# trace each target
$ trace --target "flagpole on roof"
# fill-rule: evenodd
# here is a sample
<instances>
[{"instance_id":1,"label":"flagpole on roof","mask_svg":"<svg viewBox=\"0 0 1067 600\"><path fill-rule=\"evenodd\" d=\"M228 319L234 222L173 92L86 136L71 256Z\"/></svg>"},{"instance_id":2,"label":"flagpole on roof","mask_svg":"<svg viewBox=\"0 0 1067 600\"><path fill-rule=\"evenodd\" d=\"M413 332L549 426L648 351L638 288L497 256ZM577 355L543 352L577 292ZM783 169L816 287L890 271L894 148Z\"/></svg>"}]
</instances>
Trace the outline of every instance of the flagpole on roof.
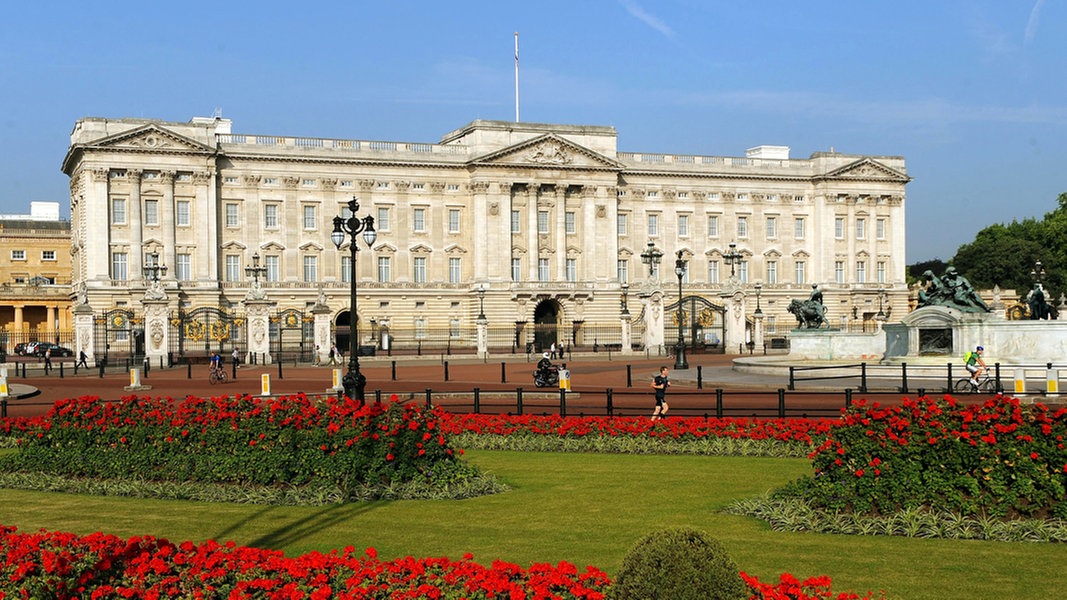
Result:
<instances>
[{"instance_id":1,"label":"flagpole on roof","mask_svg":"<svg viewBox=\"0 0 1067 600\"><path fill-rule=\"evenodd\" d=\"M518 33L517 30L514 34L515 50L515 121L519 123L519 44Z\"/></svg>"}]
</instances>

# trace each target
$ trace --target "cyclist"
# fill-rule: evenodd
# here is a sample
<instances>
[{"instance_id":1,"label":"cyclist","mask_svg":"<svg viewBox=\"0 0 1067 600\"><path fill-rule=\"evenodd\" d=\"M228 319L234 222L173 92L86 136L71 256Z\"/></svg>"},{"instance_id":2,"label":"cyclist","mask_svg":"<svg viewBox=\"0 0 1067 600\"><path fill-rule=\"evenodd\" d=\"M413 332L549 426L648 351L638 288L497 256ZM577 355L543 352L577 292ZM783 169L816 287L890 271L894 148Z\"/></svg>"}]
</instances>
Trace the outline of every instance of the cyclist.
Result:
<instances>
[{"instance_id":1,"label":"cyclist","mask_svg":"<svg viewBox=\"0 0 1067 600\"><path fill-rule=\"evenodd\" d=\"M982 357L984 350L984 346L977 346L974 352L968 352L965 356L965 367L971 375L970 382L976 389L978 385L978 378L983 374L987 367Z\"/></svg>"},{"instance_id":2,"label":"cyclist","mask_svg":"<svg viewBox=\"0 0 1067 600\"><path fill-rule=\"evenodd\" d=\"M220 355L216 352L212 352L209 362L209 367L211 372L217 375L220 379L224 377L222 366L222 360Z\"/></svg>"}]
</instances>

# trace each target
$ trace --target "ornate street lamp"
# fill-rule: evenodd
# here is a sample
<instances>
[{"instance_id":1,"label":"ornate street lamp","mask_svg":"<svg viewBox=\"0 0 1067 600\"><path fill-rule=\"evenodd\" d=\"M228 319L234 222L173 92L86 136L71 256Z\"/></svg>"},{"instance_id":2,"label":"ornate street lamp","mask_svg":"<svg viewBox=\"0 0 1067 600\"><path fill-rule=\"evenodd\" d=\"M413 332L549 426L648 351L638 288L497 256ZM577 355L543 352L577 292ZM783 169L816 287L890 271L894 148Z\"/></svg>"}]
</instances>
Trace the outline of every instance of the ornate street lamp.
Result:
<instances>
[{"instance_id":1,"label":"ornate street lamp","mask_svg":"<svg viewBox=\"0 0 1067 600\"><path fill-rule=\"evenodd\" d=\"M682 250L678 250L676 254L677 258L675 268L675 272L678 279L678 289L679 297L677 313L678 337L676 348L676 361L674 367L677 370L689 369L685 354L685 346L683 334L683 329L684 325L683 320L682 297L682 281L686 271L686 262L683 257L684 255Z\"/></svg>"},{"instance_id":2,"label":"ornate street lamp","mask_svg":"<svg viewBox=\"0 0 1067 600\"><path fill-rule=\"evenodd\" d=\"M878 291L879 309L876 318L881 319L885 319L886 315L883 309L883 300L885 296L886 292L885 287L879 287Z\"/></svg>"},{"instance_id":3,"label":"ornate street lamp","mask_svg":"<svg viewBox=\"0 0 1067 600\"><path fill-rule=\"evenodd\" d=\"M487 318L484 312L484 298L486 291L484 284L480 284L476 290L479 298L479 314L477 318L479 322L486 322Z\"/></svg>"},{"instance_id":4,"label":"ornate street lamp","mask_svg":"<svg viewBox=\"0 0 1067 600\"><path fill-rule=\"evenodd\" d=\"M350 398L364 402L364 391L367 379L360 372L358 353L357 280L356 255L358 248L357 236L361 233L368 248L372 247L377 235L375 230L373 217L368 215L360 219L356 214L359 208L358 198L354 197L347 202L349 217L335 216L333 220L334 228L330 237L339 251L346 240L346 234L350 239L350 270L349 361L348 370L342 379L343 393Z\"/></svg>"},{"instance_id":5,"label":"ornate street lamp","mask_svg":"<svg viewBox=\"0 0 1067 600\"><path fill-rule=\"evenodd\" d=\"M625 316L629 316L628 305L628 291L629 285L625 282L621 284L621 315Z\"/></svg>"},{"instance_id":6,"label":"ornate street lamp","mask_svg":"<svg viewBox=\"0 0 1067 600\"><path fill-rule=\"evenodd\" d=\"M267 270L267 266L260 266L259 263L260 257L258 253L255 253L252 258L252 265L245 267L246 276L254 278L253 288L257 290L260 286L259 280L261 276L265 276Z\"/></svg>"},{"instance_id":7,"label":"ornate street lamp","mask_svg":"<svg viewBox=\"0 0 1067 600\"><path fill-rule=\"evenodd\" d=\"M1031 277L1036 284L1041 284L1046 275L1046 271L1041 261L1037 260L1030 274Z\"/></svg>"},{"instance_id":8,"label":"ornate street lamp","mask_svg":"<svg viewBox=\"0 0 1067 600\"><path fill-rule=\"evenodd\" d=\"M724 262L731 266L731 277L736 277L735 265L740 264L743 254L738 251L736 243L732 242L729 245L729 251L723 254Z\"/></svg>"},{"instance_id":9,"label":"ornate street lamp","mask_svg":"<svg viewBox=\"0 0 1067 600\"><path fill-rule=\"evenodd\" d=\"M759 317L763 315L760 304L760 298L762 287L761 283L757 282L754 287L757 302L757 306L754 312L754 316Z\"/></svg>"},{"instance_id":10,"label":"ornate street lamp","mask_svg":"<svg viewBox=\"0 0 1067 600\"><path fill-rule=\"evenodd\" d=\"M649 273L649 278L653 275L657 267L660 263L663 253L655 248L655 243L651 240L649 240L646 251L640 254L643 263L648 265Z\"/></svg>"},{"instance_id":11,"label":"ornate street lamp","mask_svg":"<svg viewBox=\"0 0 1067 600\"><path fill-rule=\"evenodd\" d=\"M159 256L153 253L151 262L143 267L143 274L145 278L151 281L155 284L158 283L161 277L165 277L168 269L165 265L158 264Z\"/></svg>"}]
</instances>

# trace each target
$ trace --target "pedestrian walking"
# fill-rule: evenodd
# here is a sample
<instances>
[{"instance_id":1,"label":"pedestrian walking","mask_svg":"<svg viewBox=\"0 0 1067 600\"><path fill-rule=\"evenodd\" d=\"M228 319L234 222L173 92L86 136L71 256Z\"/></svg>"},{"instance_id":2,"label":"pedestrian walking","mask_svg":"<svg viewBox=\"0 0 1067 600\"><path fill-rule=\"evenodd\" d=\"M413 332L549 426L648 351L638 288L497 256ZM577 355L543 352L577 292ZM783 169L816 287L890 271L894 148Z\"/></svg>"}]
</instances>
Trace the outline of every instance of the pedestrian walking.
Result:
<instances>
[{"instance_id":1,"label":"pedestrian walking","mask_svg":"<svg viewBox=\"0 0 1067 600\"><path fill-rule=\"evenodd\" d=\"M659 374L654 379L651 386L655 391L655 407L651 420L654 421L664 418L669 409L668 403L665 398L666 389L670 386L668 375L669 370L667 366L661 366Z\"/></svg>"},{"instance_id":2,"label":"pedestrian walking","mask_svg":"<svg viewBox=\"0 0 1067 600\"><path fill-rule=\"evenodd\" d=\"M557 357L557 346L555 342L552 342L550 346L549 355L550 353L550 358L554 358L553 359Z\"/></svg>"},{"instance_id":3,"label":"pedestrian walking","mask_svg":"<svg viewBox=\"0 0 1067 600\"><path fill-rule=\"evenodd\" d=\"M331 366L338 365L339 351L337 348L336 344L332 344L330 352L330 359L328 364Z\"/></svg>"},{"instance_id":4,"label":"pedestrian walking","mask_svg":"<svg viewBox=\"0 0 1067 600\"><path fill-rule=\"evenodd\" d=\"M233 369L233 378L236 379L236 373L240 363L240 355L239 350L235 347L232 352L231 357Z\"/></svg>"},{"instance_id":5,"label":"pedestrian walking","mask_svg":"<svg viewBox=\"0 0 1067 600\"><path fill-rule=\"evenodd\" d=\"M314 348L313 362L313 366L320 366L321 362L320 355L320 347L317 343Z\"/></svg>"},{"instance_id":6,"label":"pedestrian walking","mask_svg":"<svg viewBox=\"0 0 1067 600\"><path fill-rule=\"evenodd\" d=\"M79 359L77 363L75 367L80 366L87 369L87 355L83 349L79 353Z\"/></svg>"},{"instance_id":7,"label":"pedestrian walking","mask_svg":"<svg viewBox=\"0 0 1067 600\"><path fill-rule=\"evenodd\" d=\"M52 370L51 355L51 348L49 348L45 351L44 358L44 369L46 374Z\"/></svg>"}]
</instances>

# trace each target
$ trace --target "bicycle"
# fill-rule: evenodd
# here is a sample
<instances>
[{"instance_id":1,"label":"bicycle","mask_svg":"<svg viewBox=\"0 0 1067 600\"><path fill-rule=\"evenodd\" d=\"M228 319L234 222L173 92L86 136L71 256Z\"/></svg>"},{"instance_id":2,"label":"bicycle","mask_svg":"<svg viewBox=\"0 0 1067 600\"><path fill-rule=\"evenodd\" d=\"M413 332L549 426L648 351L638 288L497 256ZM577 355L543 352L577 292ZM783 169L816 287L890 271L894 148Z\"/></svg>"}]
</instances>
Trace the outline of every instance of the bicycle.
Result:
<instances>
[{"instance_id":1,"label":"bicycle","mask_svg":"<svg viewBox=\"0 0 1067 600\"><path fill-rule=\"evenodd\" d=\"M996 381L992 378L988 370L984 374L978 381L977 385L971 382L970 377L965 377L956 381L954 385L955 392L960 393L986 393L995 394L997 391Z\"/></svg>"},{"instance_id":2,"label":"bicycle","mask_svg":"<svg viewBox=\"0 0 1067 600\"><path fill-rule=\"evenodd\" d=\"M209 373L209 382L213 385L217 383L225 383L227 376L223 369L212 369Z\"/></svg>"}]
</instances>

